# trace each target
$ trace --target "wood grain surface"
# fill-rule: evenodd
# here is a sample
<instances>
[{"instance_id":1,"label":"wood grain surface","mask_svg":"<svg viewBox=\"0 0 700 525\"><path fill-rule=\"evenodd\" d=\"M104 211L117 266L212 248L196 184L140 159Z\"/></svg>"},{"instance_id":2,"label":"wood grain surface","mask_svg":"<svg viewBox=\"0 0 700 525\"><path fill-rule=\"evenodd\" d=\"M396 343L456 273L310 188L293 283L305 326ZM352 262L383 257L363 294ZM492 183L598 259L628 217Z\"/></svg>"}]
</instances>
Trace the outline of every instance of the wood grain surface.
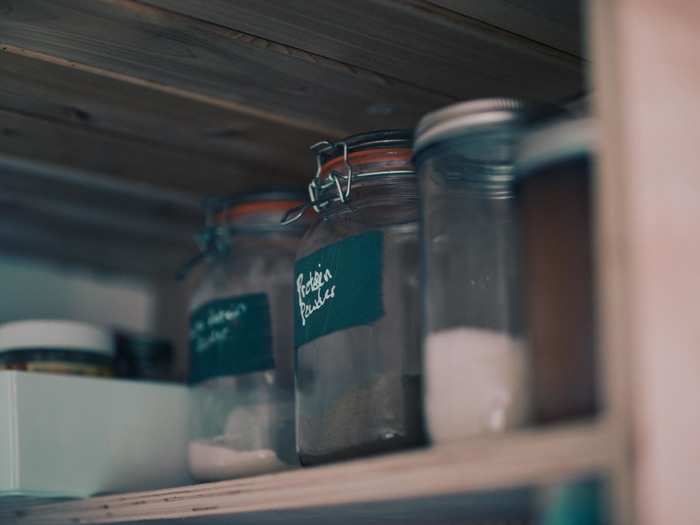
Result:
<instances>
[{"instance_id":1,"label":"wood grain surface","mask_svg":"<svg viewBox=\"0 0 700 525\"><path fill-rule=\"evenodd\" d=\"M296 49L253 35L140 4L131 0L1 0L0 42L52 54L70 60L166 85L171 85L231 101L243 108L252 107L262 116L283 117L298 127L316 130L330 135L358 132L392 123L393 127L412 126L424 112L449 102L449 98L382 75L382 73L358 68L300 49ZM391 104L394 110L389 121L386 115L370 111L377 104Z\"/></svg>"},{"instance_id":2,"label":"wood grain surface","mask_svg":"<svg viewBox=\"0 0 700 525\"><path fill-rule=\"evenodd\" d=\"M487 23L577 56L586 56L582 26L584 1L578 0L428 0L434 4L439 5L464 15Z\"/></svg>"},{"instance_id":3,"label":"wood grain surface","mask_svg":"<svg viewBox=\"0 0 700 525\"><path fill-rule=\"evenodd\" d=\"M0 207L2 214L0 225L0 245L3 253L55 259L61 262L107 272L171 280L185 259L191 256L196 249L193 236L200 229L202 221L198 199L182 194L155 191L147 186L113 182L110 178L58 168L53 165L20 160L2 155L0 159Z\"/></svg>"},{"instance_id":4,"label":"wood grain surface","mask_svg":"<svg viewBox=\"0 0 700 525\"><path fill-rule=\"evenodd\" d=\"M383 520L403 522L417 516L425 523L438 518L441 523L464 523L489 497L485 491L527 486L534 487L561 480L605 472L609 459L605 428L594 424L579 424L565 427L528 431L497 438L475 439L467 442L320 467L244 479L157 491L101 497L55 505L37 506L23 510L0 512L0 520L7 525L65 525L109 523L138 523L155 520L191 525L203 523L279 523L287 515L296 516L294 523L327 523L330 519L344 523L379 523ZM507 507L508 497L497 498L490 503L496 508L480 518L485 522Z\"/></svg>"},{"instance_id":5,"label":"wood grain surface","mask_svg":"<svg viewBox=\"0 0 700 525\"><path fill-rule=\"evenodd\" d=\"M115 133L150 143L158 143L176 150L227 164L234 174L240 161L261 169L282 167L278 153L284 152L284 169L289 171L290 179L308 177L314 162L307 147L324 137L319 134L230 109L191 99L80 69L56 57L5 45L5 50L0 52L0 108L72 125L93 131ZM149 173L143 173L145 183Z\"/></svg>"},{"instance_id":6,"label":"wood grain surface","mask_svg":"<svg viewBox=\"0 0 700 525\"><path fill-rule=\"evenodd\" d=\"M460 13L420 0L348 0L344 1L306 0L302 3L279 0L260 2L253 0L143 0L147 3L262 37L270 41L322 55L352 66L365 68L434 92L462 99L490 96L517 96L550 101L571 96L582 90L582 63L577 57L508 31L500 30L495 19L486 24L474 18L461 16L470 12L464 8ZM504 17L504 24L511 20Z\"/></svg>"}]
</instances>

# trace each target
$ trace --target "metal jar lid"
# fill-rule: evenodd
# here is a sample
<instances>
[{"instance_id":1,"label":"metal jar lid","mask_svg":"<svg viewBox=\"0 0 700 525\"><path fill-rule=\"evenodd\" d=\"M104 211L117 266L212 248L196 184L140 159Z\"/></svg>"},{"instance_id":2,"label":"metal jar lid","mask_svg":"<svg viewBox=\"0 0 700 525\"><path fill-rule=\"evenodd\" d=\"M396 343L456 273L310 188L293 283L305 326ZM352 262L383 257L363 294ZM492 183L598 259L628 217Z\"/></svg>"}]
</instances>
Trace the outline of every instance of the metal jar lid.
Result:
<instances>
[{"instance_id":1,"label":"metal jar lid","mask_svg":"<svg viewBox=\"0 0 700 525\"><path fill-rule=\"evenodd\" d=\"M417 154L436 143L497 127L513 124L527 123L532 120L534 116L542 112L542 106L510 98L487 98L458 103L430 113L423 117L416 128L414 149Z\"/></svg>"},{"instance_id":2,"label":"metal jar lid","mask_svg":"<svg viewBox=\"0 0 700 525\"><path fill-rule=\"evenodd\" d=\"M518 178L524 176L536 169L570 159L591 155L596 149L597 142L596 123L594 119L590 117L561 120L528 133L522 140L519 146L516 161L516 170Z\"/></svg>"},{"instance_id":3,"label":"metal jar lid","mask_svg":"<svg viewBox=\"0 0 700 525\"><path fill-rule=\"evenodd\" d=\"M26 320L7 323L0 326L0 353L18 350L54 350L87 352L112 357L115 351L113 333L109 330L101 327L86 323L62 320Z\"/></svg>"},{"instance_id":4,"label":"metal jar lid","mask_svg":"<svg viewBox=\"0 0 700 525\"><path fill-rule=\"evenodd\" d=\"M353 168L351 156L360 152L375 149L384 151L391 150L410 150L407 159L410 164L410 152L413 142L413 134L411 130L405 129L389 129L356 134L336 142L324 141L312 145L310 149L316 154L316 172L308 187L308 203L295 209L290 210L283 220L283 224L289 224L299 219L309 207L318 213L326 206L332 202L347 202L350 198L352 185L355 180L380 176L415 175L414 169L396 169L361 171ZM342 159L341 170L331 169L327 166L332 164L338 159ZM324 177L324 168L329 171Z\"/></svg>"}]
</instances>

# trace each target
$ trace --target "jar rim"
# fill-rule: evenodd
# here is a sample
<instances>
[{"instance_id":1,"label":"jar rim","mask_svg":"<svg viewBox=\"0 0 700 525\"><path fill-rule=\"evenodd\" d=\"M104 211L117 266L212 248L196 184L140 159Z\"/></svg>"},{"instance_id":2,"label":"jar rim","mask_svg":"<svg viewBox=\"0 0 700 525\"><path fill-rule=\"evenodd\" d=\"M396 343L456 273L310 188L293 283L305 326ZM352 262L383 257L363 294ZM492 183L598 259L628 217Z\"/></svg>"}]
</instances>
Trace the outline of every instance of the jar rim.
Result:
<instances>
[{"instance_id":1,"label":"jar rim","mask_svg":"<svg viewBox=\"0 0 700 525\"><path fill-rule=\"evenodd\" d=\"M215 197L205 199L203 206L206 213L206 222L204 230L209 230L229 226L238 219L253 215L276 214L282 216L291 208L297 207L306 202L307 198L306 192L295 190L282 190L256 191L236 194L231 196L217 198ZM280 223L270 223L264 225L264 231L289 231L288 227ZM256 226L251 224L245 229L256 230Z\"/></svg>"},{"instance_id":2,"label":"jar rim","mask_svg":"<svg viewBox=\"0 0 700 525\"><path fill-rule=\"evenodd\" d=\"M476 99L453 104L427 114L420 120L416 129L414 148L416 155L431 146L439 142L503 126L528 124L539 118L543 118L561 111L555 106L512 98L500 97L494 98Z\"/></svg>"},{"instance_id":3,"label":"jar rim","mask_svg":"<svg viewBox=\"0 0 700 525\"><path fill-rule=\"evenodd\" d=\"M309 147L317 156L319 164L323 164L337 157L343 157L345 148L347 148L348 153L374 148L412 148L413 142L413 131L409 129L388 129L384 130L377 130L355 134L334 142L332 141L321 141Z\"/></svg>"},{"instance_id":4,"label":"jar rim","mask_svg":"<svg viewBox=\"0 0 700 525\"><path fill-rule=\"evenodd\" d=\"M238 206L243 205L264 204L280 202L288 203L290 201L303 201L305 197L305 191L295 188L293 189L279 189L243 192L221 197L209 197L205 198L202 204L203 209L209 213L215 214L226 211Z\"/></svg>"}]
</instances>

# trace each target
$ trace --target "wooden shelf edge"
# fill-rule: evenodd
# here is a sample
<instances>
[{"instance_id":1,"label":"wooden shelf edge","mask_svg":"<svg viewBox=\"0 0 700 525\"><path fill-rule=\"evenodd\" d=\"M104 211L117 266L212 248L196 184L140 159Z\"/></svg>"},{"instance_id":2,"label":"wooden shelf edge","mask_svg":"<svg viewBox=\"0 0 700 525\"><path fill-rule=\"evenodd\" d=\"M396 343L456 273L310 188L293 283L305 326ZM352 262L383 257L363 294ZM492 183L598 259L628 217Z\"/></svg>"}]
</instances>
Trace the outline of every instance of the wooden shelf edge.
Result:
<instances>
[{"instance_id":1,"label":"wooden shelf edge","mask_svg":"<svg viewBox=\"0 0 700 525\"><path fill-rule=\"evenodd\" d=\"M137 521L232 516L249 513L329 507L388 501L419 499L516 487L545 485L556 481L608 471L611 462L609 425L597 421L519 432L508 436L477 439L465 442L317 468L293 471L244 479L155 491L99 497L78 501L19 509L0 515L0 521L9 525L128 523Z\"/></svg>"}]
</instances>

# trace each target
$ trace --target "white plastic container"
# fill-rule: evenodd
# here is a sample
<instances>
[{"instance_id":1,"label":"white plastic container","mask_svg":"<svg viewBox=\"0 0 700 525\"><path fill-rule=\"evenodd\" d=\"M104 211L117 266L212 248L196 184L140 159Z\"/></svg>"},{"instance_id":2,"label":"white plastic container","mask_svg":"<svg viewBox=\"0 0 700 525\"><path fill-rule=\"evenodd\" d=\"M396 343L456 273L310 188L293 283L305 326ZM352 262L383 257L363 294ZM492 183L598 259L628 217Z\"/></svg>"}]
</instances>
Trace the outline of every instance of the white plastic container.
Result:
<instances>
[{"instance_id":1,"label":"white plastic container","mask_svg":"<svg viewBox=\"0 0 700 525\"><path fill-rule=\"evenodd\" d=\"M191 483L186 462L189 421L190 392L185 386L50 374L0 371L0 505L7 504L10 499L57 498L81 498L97 494L163 488Z\"/></svg>"}]
</instances>

